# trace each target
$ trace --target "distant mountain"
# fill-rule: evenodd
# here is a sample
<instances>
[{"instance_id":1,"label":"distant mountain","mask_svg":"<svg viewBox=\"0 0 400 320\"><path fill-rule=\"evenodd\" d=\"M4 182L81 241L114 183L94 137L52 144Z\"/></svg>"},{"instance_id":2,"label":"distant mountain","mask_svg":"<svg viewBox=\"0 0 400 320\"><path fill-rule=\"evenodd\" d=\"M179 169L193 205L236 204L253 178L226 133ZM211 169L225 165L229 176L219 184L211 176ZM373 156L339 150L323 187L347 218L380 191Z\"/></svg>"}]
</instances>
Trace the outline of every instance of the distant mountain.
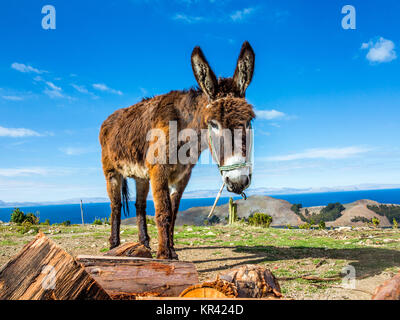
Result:
<instances>
[{"instance_id":1,"label":"distant mountain","mask_svg":"<svg viewBox=\"0 0 400 320\"><path fill-rule=\"evenodd\" d=\"M400 189L400 184L359 184L361 185L342 186L332 187L310 188L251 188L245 191L248 196L255 195L282 195L293 194L314 193L335 192L358 191L374 190L389 189ZM215 197L219 190L213 189L208 190L186 191L183 196L183 198L202 198ZM225 189L222 194L222 197L231 197L233 193L229 193Z\"/></svg>"},{"instance_id":2,"label":"distant mountain","mask_svg":"<svg viewBox=\"0 0 400 320\"><path fill-rule=\"evenodd\" d=\"M394 189L400 189L400 185L396 184L359 184L361 185L344 186L332 187L310 188L251 188L245 192L247 196L264 195L268 195L272 196L277 195L312 193L337 192L369 190ZM56 201L34 202L5 202L0 200L0 207L22 207L33 206L52 205L75 204L79 204L81 199L79 198L69 199ZM214 198L217 194L219 190L215 189L204 189L206 190L187 191L183 194L183 198L189 199L192 198ZM110 202L108 198L104 197L88 197L82 199L84 203L103 203ZM224 190L221 197L230 197L234 195ZM148 200L152 199L151 192L149 194ZM134 195L130 199L135 200Z\"/></svg>"},{"instance_id":3,"label":"distant mountain","mask_svg":"<svg viewBox=\"0 0 400 320\"><path fill-rule=\"evenodd\" d=\"M70 199L57 201L39 202L8 202L0 201L0 208L13 207L27 207L34 206L55 205L76 204L80 203L81 199L77 198L73 199ZM91 198L82 198L83 203L87 204L88 203L104 203L109 202L109 198L99 197L93 197Z\"/></svg>"}]
</instances>

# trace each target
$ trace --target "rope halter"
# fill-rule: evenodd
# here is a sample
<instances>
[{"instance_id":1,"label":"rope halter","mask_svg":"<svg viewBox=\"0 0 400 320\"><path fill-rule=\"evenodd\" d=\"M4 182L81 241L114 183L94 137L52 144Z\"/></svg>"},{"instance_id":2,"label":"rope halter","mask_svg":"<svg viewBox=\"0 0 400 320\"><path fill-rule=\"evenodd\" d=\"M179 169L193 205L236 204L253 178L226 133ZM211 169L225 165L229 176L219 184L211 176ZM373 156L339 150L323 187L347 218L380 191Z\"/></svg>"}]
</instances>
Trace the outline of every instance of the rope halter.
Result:
<instances>
[{"instance_id":1,"label":"rope halter","mask_svg":"<svg viewBox=\"0 0 400 320\"><path fill-rule=\"evenodd\" d=\"M242 168L248 167L252 167L252 161L245 161L238 163L237 163L230 165L221 165L217 154L215 151L214 145L212 137L212 129L210 124L208 124L208 138L209 146L212 156L216 162L218 167L221 174L225 171L230 171ZM253 145L253 134L251 134L251 139L250 143L251 143L249 150L251 156ZM252 128L250 123L250 125L250 131Z\"/></svg>"}]
</instances>

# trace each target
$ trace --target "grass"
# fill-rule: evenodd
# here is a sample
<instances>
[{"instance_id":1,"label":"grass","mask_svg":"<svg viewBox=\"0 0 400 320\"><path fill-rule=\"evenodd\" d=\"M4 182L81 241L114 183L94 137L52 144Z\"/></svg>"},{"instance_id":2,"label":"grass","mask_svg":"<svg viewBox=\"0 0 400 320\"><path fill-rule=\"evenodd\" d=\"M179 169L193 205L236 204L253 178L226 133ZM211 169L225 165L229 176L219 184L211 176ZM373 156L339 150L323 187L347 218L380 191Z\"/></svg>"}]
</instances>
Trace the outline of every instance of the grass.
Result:
<instances>
[{"instance_id":1,"label":"grass","mask_svg":"<svg viewBox=\"0 0 400 320\"><path fill-rule=\"evenodd\" d=\"M175 245L181 260L195 262L201 281L212 279L221 272L242 264L257 264L267 267L279 278L294 278L280 281L283 293L289 297L305 299L314 298L336 297L331 285L340 285L340 281L319 282L318 286L307 280L302 279L301 276L308 275L324 278L338 276L343 268L348 265L354 265L358 279L369 278L381 274L398 272L400 265L400 231L391 229L360 229L345 231L307 230L295 229L281 229L254 227L239 223L229 226L176 226L175 231ZM111 226L105 225L96 225L46 226L40 225L39 229L73 255L84 254L95 254L100 255L108 250L108 240ZM34 238L35 234L21 234L17 225L10 226L0 225L0 265L5 263L29 241ZM121 230L121 242L137 241L137 227L122 225ZM153 225L147 225L154 255L157 248L157 228Z\"/></svg>"}]
</instances>

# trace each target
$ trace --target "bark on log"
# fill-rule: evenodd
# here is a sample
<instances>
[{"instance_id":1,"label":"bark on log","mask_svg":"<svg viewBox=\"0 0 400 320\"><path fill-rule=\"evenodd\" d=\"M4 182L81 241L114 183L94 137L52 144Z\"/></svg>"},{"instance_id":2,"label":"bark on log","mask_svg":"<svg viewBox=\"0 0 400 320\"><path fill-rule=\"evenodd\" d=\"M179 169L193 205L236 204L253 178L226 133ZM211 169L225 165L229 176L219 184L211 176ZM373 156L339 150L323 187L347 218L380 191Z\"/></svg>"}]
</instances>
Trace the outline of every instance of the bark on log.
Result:
<instances>
[{"instance_id":1,"label":"bark on log","mask_svg":"<svg viewBox=\"0 0 400 320\"><path fill-rule=\"evenodd\" d=\"M120 256L133 257L152 258L152 255L150 250L142 244L133 242L129 242L121 245L105 253L104 256Z\"/></svg>"},{"instance_id":2,"label":"bark on log","mask_svg":"<svg viewBox=\"0 0 400 320\"><path fill-rule=\"evenodd\" d=\"M393 277L393 278L386 281L376 289L375 293L372 298L372 300L400 300L400 272L399 274Z\"/></svg>"},{"instance_id":3,"label":"bark on log","mask_svg":"<svg viewBox=\"0 0 400 320\"><path fill-rule=\"evenodd\" d=\"M93 299L98 300L109 300L110 296L105 292L74 258L41 233L39 233L34 240L24 246L22 250L4 266L0 269L0 300L69 300L80 299L89 300Z\"/></svg>"},{"instance_id":4,"label":"bark on log","mask_svg":"<svg viewBox=\"0 0 400 320\"><path fill-rule=\"evenodd\" d=\"M278 299L282 297L280 286L277 280L270 270L254 265L247 265L230 270L219 275L220 279L230 282L236 286L238 294L237 298L261 298Z\"/></svg>"},{"instance_id":5,"label":"bark on log","mask_svg":"<svg viewBox=\"0 0 400 320\"><path fill-rule=\"evenodd\" d=\"M144 258L101 256L82 256L77 256L77 261L83 265L85 269L107 292L113 299L134 299L139 296L153 296L176 297L186 288L195 284L199 283L197 271L193 263L176 261L177 260L161 260Z\"/></svg>"}]
</instances>

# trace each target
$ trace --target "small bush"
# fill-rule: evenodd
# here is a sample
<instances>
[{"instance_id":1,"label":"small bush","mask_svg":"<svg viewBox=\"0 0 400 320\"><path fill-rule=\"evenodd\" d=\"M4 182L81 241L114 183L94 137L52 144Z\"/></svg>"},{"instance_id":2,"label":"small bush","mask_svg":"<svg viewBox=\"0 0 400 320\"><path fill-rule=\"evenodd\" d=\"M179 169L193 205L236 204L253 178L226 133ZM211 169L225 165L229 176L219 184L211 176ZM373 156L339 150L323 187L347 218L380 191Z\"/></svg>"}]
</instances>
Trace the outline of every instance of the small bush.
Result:
<instances>
[{"instance_id":1,"label":"small bush","mask_svg":"<svg viewBox=\"0 0 400 320\"><path fill-rule=\"evenodd\" d=\"M372 220L366 218L361 216L355 216L357 217L353 217L351 220L351 222L361 222L369 224L372 223Z\"/></svg>"},{"instance_id":2,"label":"small bush","mask_svg":"<svg viewBox=\"0 0 400 320\"><path fill-rule=\"evenodd\" d=\"M213 215L212 217L208 218L203 221L204 225L214 225L220 223L220 218L217 216Z\"/></svg>"},{"instance_id":3,"label":"small bush","mask_svg":"<svg viewBox=\"0 0 400 320\"><path fill-rule=\"evenodd\" d=\"M32 225L36 225L39 224L39 212L36 213L36 215L33 213L28 213L25 215L23 211L22 212L19 208L15 208L12 213L11 216L10 221L16 223L20 225L24 223L26 221L32 224Z\"/></svg>"},{"instance_id":4,"label":"small bush","mask_svg":"<svg viewBox=\"0 0 400 320\"><path fill-rule=\"evenodd\" d=\"M307 223L299 225L299 229L307 229L307 230L311 229L311 224L310 223Z\"/></svg>"},{"instance_id":5,"label":"small bush","mask_svg":"<svg viewBox=\"0 0 400 320\"><path fill-rule=\"evenodd\" d=\"M265 228L269 228L271 224L273 219L272 218L270 215L264 213L260 213L256 212L258 213L253 213L248 219L248 223L249 225L265 227Z\"/></svg>"},{"instance_id":6,"label":"small bush","mask_svg":"<svg viewBox=\"0 0 400 320\"><path fill-rule=\"evenodd\" d=\"M63 226L70 226L71 224L72 223L68 220L65 221L60 224Z\"/></svg>"},{"instance_id":7,"label":"small bush","mask_svg":"<svg viewBox=\"0 0 400 320\"><path fill-rule=\"evenodd\" d=\"M96 217L92 224L95 225L102 225L103 223L101 219L97 218Z\"/></svg>"},{"instance_id":8,"label":"small bush","mask_svg":"<svg viewBox=\"0 0 400 320\"><path fill-rule=\"evenodd\" d=\"M150 225L156 225L156 223L154 219L146 217L146 223Z\"/></svg>"},{"instance_id":9,"label":"small bush","mask_svg":"<svg viewBox=\"0 0 400 320\"><path fill-rule=\"evenodd\" d=\"M45 225L49 226L50 225L50 221L51 220L47 219L42 223L40 224Z\"/></svg>"},{"instance_id":10,"label":"small bush","mask_svg":"<svg viewBox=\"0 0 400 320\"><path fill-rule=\"evenodd\" d=\"M34 225L40 224L39 223L39 217L32 213L27 213L25 217L25 221L27 221Z\"/></svg>"},{"instance_id":11,"label":"small bush","mask_svg":"<svg viewBox=\"0 0 400 320\"><path fill-rule=\"evenodd\" d=\"M19 208L15 208L12 213L11 216L10 221L14 223L21 224L25 221L26 216L25 216L24 212L22 212Z\"/></svg>"},{"instance_id":12,"label":"small bush","mask_svg":"<svg viewBox=\"0 0 400 320\"><path fill-rule=\"evenodd\" d=\"M398 229L398 223L394 217L393 220L393 229Z\"/></svg>"},{"instance_id":13,"label":"small bush","mask_svg":"<svg viewBox=\"0 0 400 320\"><path fill-rule=\"evenodd\" d=\"M374 217L373 219L372 217L372 224L374 227L378 227L380 223L380 220Z\"/></svg>"},{"instance_id":14,"label":"small bush","mask_svg":"<svg viewBox=\"0 0 400 320\"><path fill-rule=\"evenodd\" d=\"M325 230L326 228L326 223L324 221L320 221L319 225L318 223L318 228L321 230Z\"/></svg>"},{"instance_id":15,"label":"small bush","mask_svg":"<svg viewBox=\"0 0 400 320\"><path fill-rule=\"evenodd\" d=\"M26 220L21 224L22 227L20 231L23 235L31 230L33 230L35 234L39 232L39 227L31 223L30 221Z\"/></svg>"}]
</instances>

